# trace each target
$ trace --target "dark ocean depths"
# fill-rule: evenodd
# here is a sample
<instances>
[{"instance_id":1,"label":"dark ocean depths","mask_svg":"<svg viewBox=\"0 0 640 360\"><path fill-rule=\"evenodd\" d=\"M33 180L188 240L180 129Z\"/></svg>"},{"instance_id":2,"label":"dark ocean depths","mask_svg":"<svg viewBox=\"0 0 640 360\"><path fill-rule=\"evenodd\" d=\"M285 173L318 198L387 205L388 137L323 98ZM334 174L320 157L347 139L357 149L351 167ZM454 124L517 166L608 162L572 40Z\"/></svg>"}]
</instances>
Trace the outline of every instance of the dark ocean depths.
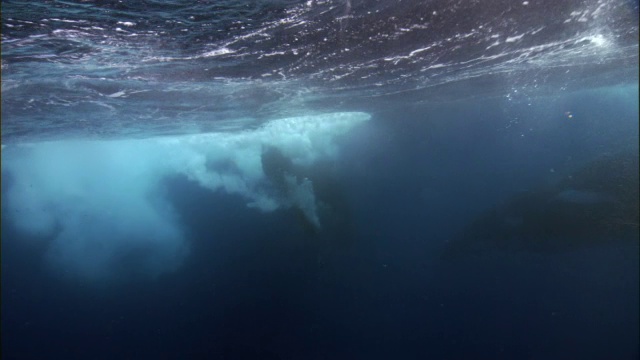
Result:
<instances>
[{"instance_id":1,"label":"dark ocean depths","mask_svg":"<svg viewBox=\"0 0 640 360\"><path fill-rule=\"evenodd\" d=\"M640 349L638 191L638 3L624 0L430 1L355 0L123 1L2 1L2 359L638 359Z\"/></svg>"}]
</instances>

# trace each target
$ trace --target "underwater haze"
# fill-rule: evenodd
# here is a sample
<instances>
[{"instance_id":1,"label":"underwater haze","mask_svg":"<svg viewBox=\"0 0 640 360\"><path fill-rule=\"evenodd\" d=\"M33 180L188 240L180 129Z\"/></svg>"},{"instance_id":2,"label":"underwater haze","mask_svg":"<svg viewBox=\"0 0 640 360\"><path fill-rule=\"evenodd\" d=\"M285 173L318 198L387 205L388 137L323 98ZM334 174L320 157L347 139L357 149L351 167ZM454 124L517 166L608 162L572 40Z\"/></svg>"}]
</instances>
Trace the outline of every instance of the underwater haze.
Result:
<instances>
[{"instance_id":1,"label":"underwater haze","mask_svg":"<svg viewBox=\"0 0 640 360\"><path fill-rule=\"evenodd\" d=\"M640 359L640 322L638 2L623 0L449 0L55 1L11 1L2 1L1 324L2 359Z\"/></svg>"}]
</instances>

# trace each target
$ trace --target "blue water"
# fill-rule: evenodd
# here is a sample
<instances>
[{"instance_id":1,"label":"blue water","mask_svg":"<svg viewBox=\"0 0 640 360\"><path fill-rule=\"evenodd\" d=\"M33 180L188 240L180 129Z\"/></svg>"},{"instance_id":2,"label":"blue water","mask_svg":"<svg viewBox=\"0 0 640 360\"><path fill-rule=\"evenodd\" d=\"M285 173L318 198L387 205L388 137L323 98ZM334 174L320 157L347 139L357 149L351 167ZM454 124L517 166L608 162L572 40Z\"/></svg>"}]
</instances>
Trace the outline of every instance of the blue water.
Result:
<instances>
[{"instance_id":1,"label":"blue water","mask_svg":"<svg viewBox=\"0 0 640 360\"><path fill-rule=\"evenodd\" d=\"M638 359L640 347L640 263L638 223L638 4L625 1L493 1L486 4L449 1L311 1L126 2L4 1L2 9L2 357L12 359Z\"/></svg>"}]
</instances>

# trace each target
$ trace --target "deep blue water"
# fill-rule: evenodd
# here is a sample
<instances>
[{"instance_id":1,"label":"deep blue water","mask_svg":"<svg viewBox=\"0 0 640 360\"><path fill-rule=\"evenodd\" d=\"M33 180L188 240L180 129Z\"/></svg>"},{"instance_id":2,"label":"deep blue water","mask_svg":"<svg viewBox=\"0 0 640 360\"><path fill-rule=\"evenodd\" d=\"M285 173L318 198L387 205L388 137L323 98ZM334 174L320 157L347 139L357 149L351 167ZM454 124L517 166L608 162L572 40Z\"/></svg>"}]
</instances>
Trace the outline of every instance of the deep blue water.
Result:
<instances>
[{"instance_id":1,"label":"deep blue water","mask_svg":"<svg viewBox=\"0 0 640 360\"><path fill-rule=\"evenodd\" d=\"M352 1L204 2L2 2L2 358L10 359L636 359L640 357L640 272L637 159L639 138L637 6L634 2L562 1L493 2L483 5L451 1ZM545 214L563 207L591 217L533 218L541 226L526 227L536 204L512 205L521 193L539 196ZM637 160L608 174L589 165L629 158ZM482 251L450 252L453 245L483 246ZM559 195L577 193L594 200L588 205ZM495 214L501 223L481 222ZM499 239L507 231L507 245Z\"/></svg>"}]
</instances>

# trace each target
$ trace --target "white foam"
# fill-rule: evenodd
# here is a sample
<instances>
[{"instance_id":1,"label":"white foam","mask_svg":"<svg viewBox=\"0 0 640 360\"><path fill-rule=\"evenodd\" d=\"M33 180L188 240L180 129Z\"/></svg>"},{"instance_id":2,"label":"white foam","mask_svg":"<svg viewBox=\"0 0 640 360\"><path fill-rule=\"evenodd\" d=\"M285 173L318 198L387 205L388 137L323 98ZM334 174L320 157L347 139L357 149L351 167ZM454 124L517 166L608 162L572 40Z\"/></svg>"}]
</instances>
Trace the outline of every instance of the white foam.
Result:
<instances>
[{"instance_id":1,"label":"white foam","mask_svg":"<svg viewBox=\"0 0 640 360\"><path fill-rule=\"evenodd\" d=\"M14 180L7 193L7 212L18 230L28 234L52 238L47 253L48 262L56 269L90 279L101 279L133 273L154 276L177 269L188 253L188 245L173 209L161 192L160 182L167 175L183 175L211 191L223 191L245 197L248 206L265 211L286 207L298 207L311 223L320 227L312 181L291 176L287 180L288 188L284 197L268 190L268 182L263 171L261 158L264 147L274 147L298 166L312 166L317 159L337 156L336 138L370 117L364 113L334 113L274 120L257 129L230 133L216 133L138 140L94 141L69 141L16 144L2 149L2 167ZM120 272L116 271L132 255L136 262Z\"/></svg>"}]
</instances>

